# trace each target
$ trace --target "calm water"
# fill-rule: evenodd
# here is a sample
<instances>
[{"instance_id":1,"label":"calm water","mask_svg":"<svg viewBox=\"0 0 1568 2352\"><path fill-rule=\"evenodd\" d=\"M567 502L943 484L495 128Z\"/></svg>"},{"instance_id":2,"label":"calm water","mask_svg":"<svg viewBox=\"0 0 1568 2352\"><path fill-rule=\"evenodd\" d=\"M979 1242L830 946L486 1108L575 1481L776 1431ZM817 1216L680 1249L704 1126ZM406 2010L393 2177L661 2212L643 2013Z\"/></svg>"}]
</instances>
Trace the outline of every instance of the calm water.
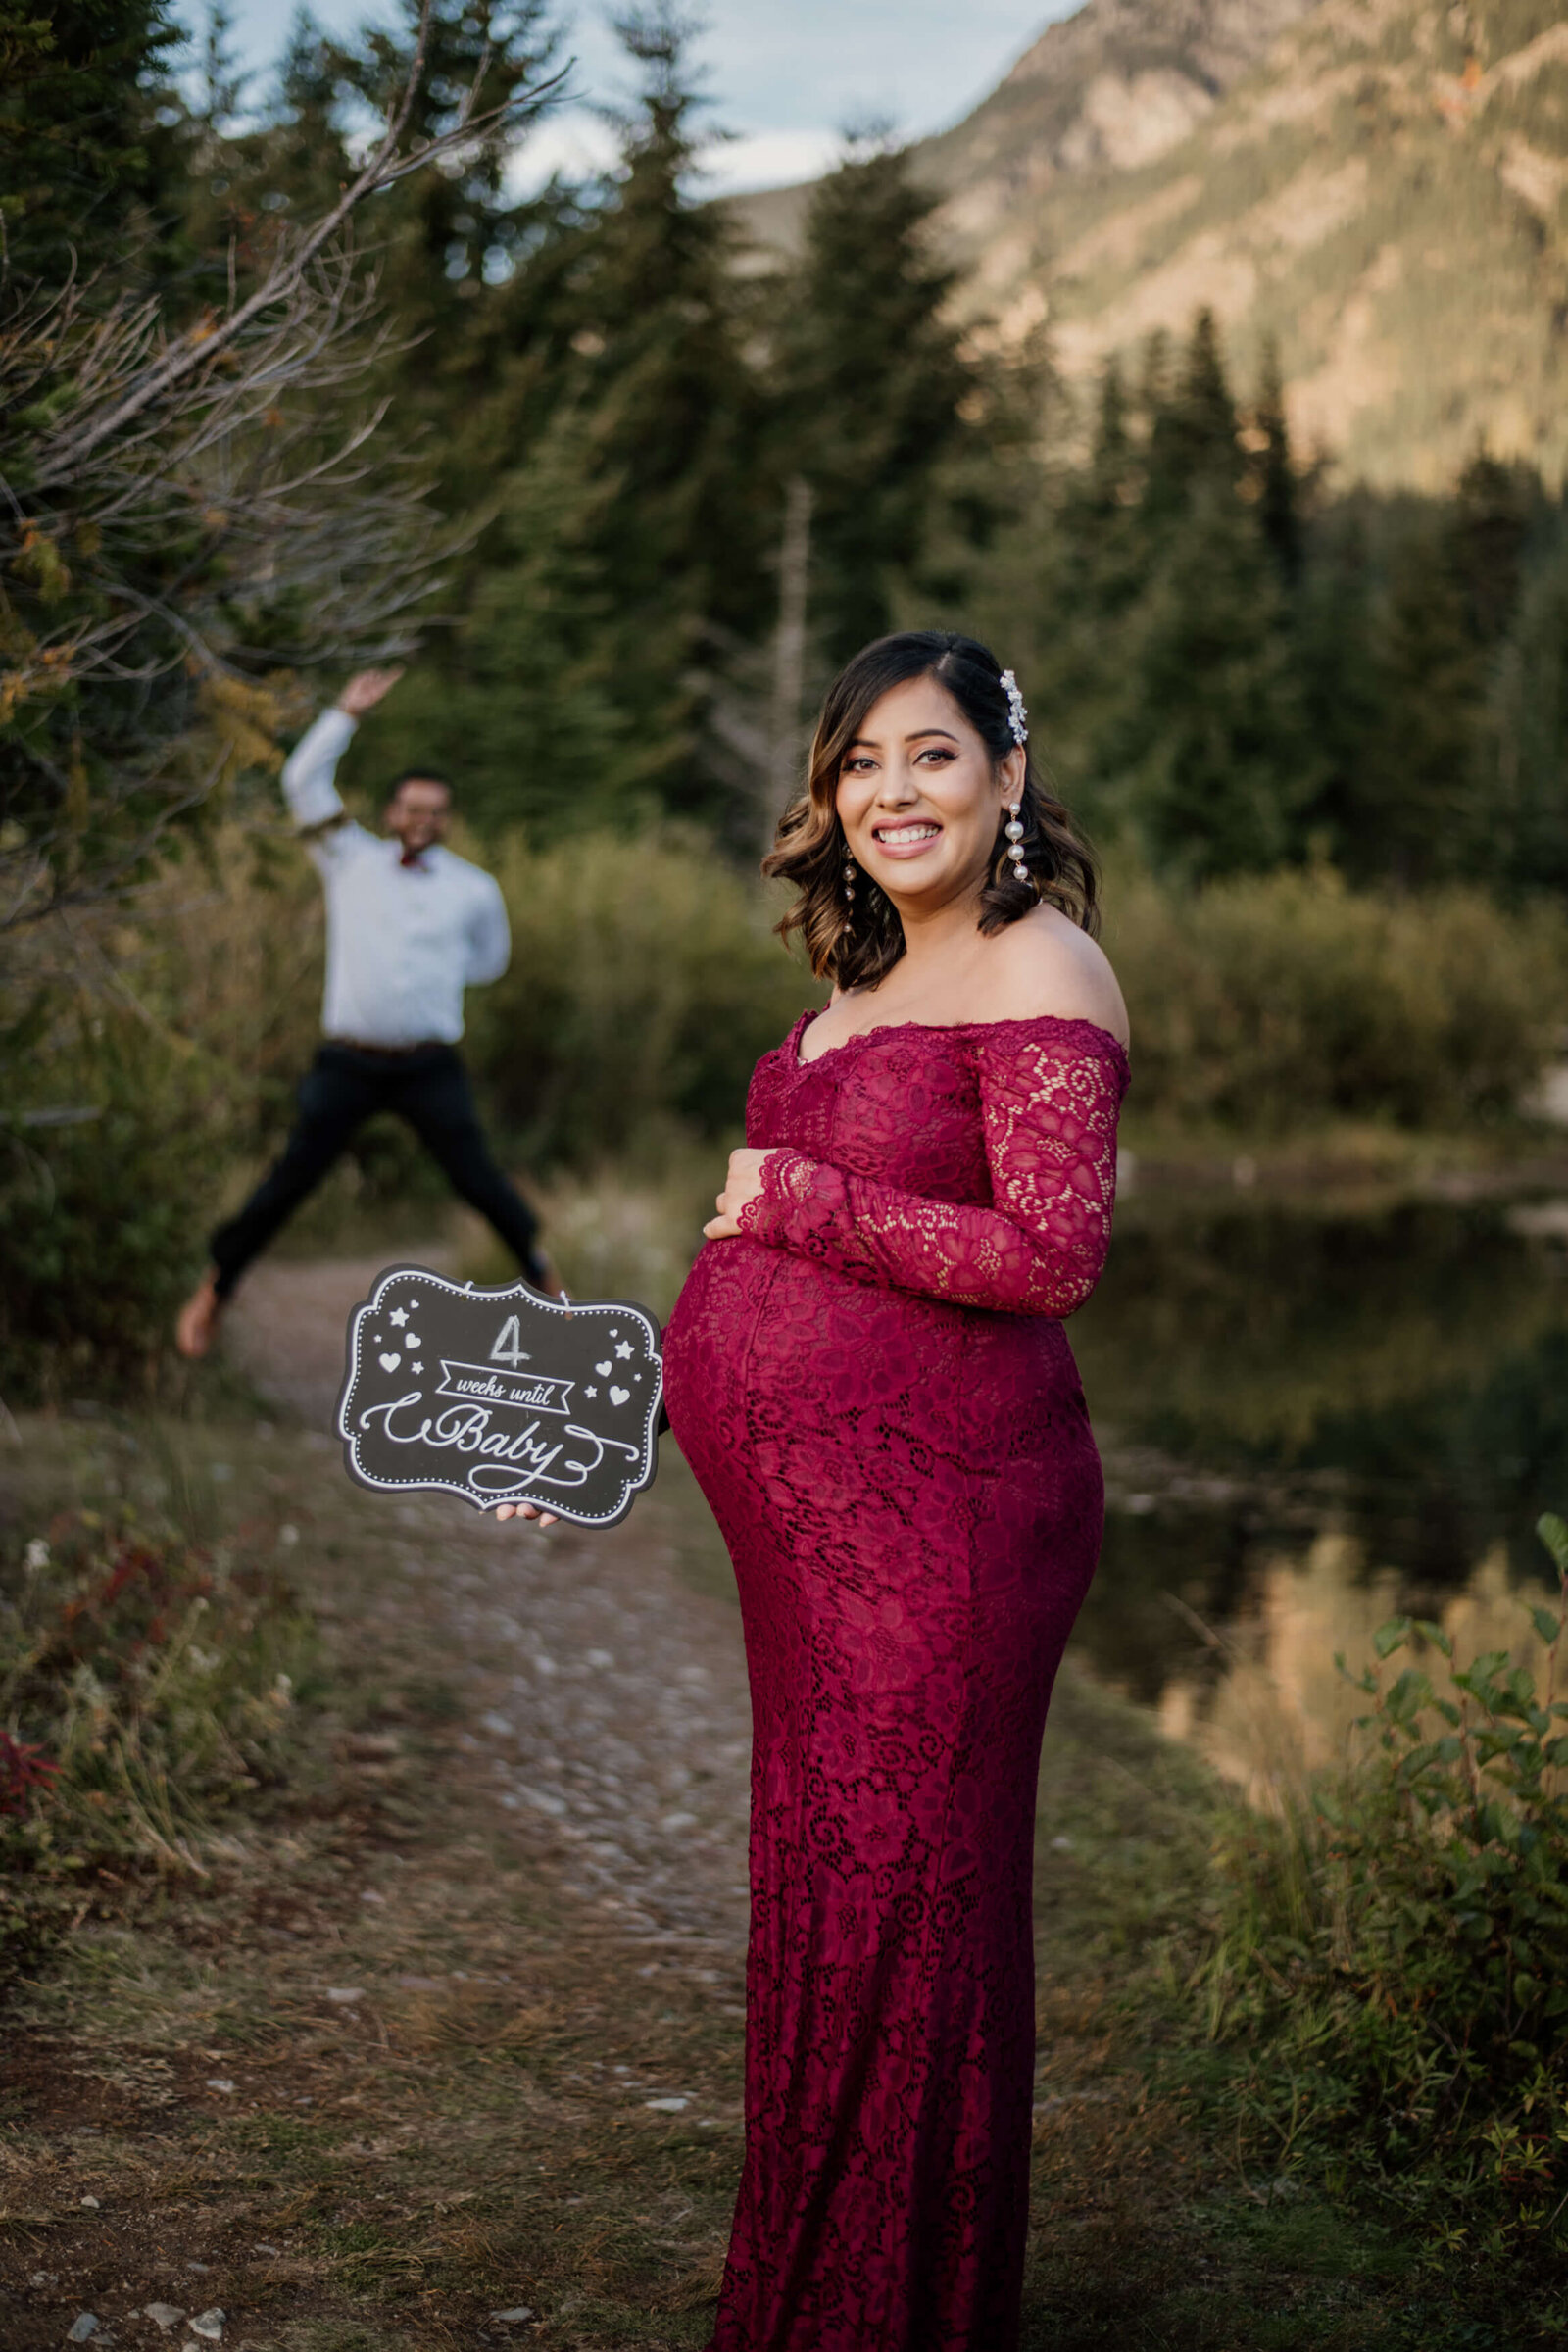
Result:
<instances>
[{"instance_id":1,"label":"calm water","mask_svg":"<svg viewBox=\"0 0 1568 2352\"><path fill-rule=\"evenodd\" d=\"M1395 1205L1376 1213L1311 1215L1265 1206L1200 1206L1135 1197L1119 1214L1107 1276L1071 1332L1106 1462L1109 1508L1102 1564L1076 1639L1098 1672L1149 1702L1214 1653L1201 1628L1233 1637L1258 1621L1291 1577L1315 1593L1315 1615L1348 1641L1365 1630L1367 1595L1440 1615L1483 1579L1490 1592L1545 1571L1533 1524L1544 1509L1568 1510L1568 1202Z\"/></svg>"},{"instance_id":2,"label":"calm water","mask_svg":"<svg viewBox=\"0 0 1568 2352\"><path fill-rule=\"evenodd\" d=\"M1105 1463L1108 1510L1102 1564L1073 1640L1074 1652L1098 1677L1147 1704L1240 1781L1253 1783L1289 1755L1326 1762L1357 1706L1332 1664L1342 1647L1353 1665L1371 1654L1372 1629L1396 1607L1446 1620L1464 1653L1496 1643L1537 1666L1519 1589L1545 1599L1546 1562L1533 1529L1543 1510L1568 1511L1568 1200L1457 1206L1420 1202L1340 1214L1135 1195L1120 1205L1109 1267L1097 1295L1070 1329ZM727 1559L684 1467L667 1441L657 1502L686 1573L706 1590L734 1593Z\"/></svg>"}]
</instances>

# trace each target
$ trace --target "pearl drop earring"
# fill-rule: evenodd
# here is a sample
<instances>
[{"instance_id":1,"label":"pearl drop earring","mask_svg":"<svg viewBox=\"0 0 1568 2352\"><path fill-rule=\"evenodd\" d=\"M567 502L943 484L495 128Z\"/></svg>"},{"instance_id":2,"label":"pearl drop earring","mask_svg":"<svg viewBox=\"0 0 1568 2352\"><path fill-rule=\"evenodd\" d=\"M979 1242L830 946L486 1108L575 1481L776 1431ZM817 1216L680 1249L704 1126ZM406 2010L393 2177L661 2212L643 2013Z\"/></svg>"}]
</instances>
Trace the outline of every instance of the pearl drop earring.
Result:
<instances>
[{"instance_id":1,"label":"pearl drop earring","mask_svg":"<svg viewBox=\"0 0 1568 2352\"><path fill-rule=\"evenodd\" d=\"M846 904L846 919L852 919L854 914L856 864L847 855L843 872L844 896Z\"/></svg>"},{"instance_id":2,"label":"pearl drop earring","mask_svg":"<svg viewBox=\"0 0 1568 2352\"><path fill-rule=\"evenodd\" d=\"M1021 845L1025 829L1021 819L1021 801L1015 801L1008 805L1009 820L1005 827L1005 836L1009 846L1007 854L1012 860L1013 880L1028 888L1030 879Z\"/></svg>"}]
</instances>

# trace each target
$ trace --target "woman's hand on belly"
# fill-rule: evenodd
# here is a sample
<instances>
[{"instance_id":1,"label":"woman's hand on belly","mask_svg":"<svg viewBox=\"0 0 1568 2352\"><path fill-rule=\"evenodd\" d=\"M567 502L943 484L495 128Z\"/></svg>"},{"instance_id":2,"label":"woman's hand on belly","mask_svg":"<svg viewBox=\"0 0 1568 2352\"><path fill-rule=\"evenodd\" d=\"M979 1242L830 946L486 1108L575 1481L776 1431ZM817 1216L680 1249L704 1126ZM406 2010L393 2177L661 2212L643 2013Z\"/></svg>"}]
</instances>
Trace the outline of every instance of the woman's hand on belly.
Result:
<instances>
[{"instance_id":1,"label":"woman's hand on belly","mask_svg":"<svg viewBox=\"0 0 1568 2352\"><path fill-rule=\"evenodd\" d=\"M741 1148L731 1152L724 1188L716 1197L716 1215L703 1227L704 1236L710 1240L739 1236L741 1229L738 1220L740 1211L762 1192L762 1166L769 1155L768 1149Z\"/></svg>"},{"instance_id":2,"label":"woman's hand on belly","mask_svg":"<svg viewBox=\"0 0 1568 2352\"><path fill-rule=\"evenodd\" d=\"M510 1504L498 1504L495 1515L498 1522L517 1518L537 1522L542 1530L558 1523L558 1515L542 1511L536 1506L526 1503L517 1505Z\"/></svg>"}]
</instances>

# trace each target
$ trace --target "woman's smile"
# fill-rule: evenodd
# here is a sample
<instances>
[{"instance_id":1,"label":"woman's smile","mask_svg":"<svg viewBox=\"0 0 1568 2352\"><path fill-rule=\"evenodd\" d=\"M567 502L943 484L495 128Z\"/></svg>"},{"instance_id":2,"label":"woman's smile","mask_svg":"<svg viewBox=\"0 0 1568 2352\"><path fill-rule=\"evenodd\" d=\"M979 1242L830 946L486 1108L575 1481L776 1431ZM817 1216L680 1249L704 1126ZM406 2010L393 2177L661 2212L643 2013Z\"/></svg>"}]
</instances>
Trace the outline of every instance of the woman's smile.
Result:
<instances>
[{"instance_id":1,"label":"woman's smile","mask_svg":"<svg viewBox=\"0 0 1568 2352\"><path fill-rule=\"evenodd\" d=\"M876 846L889 856L903 859L918 856L941 837L944 829L939 822L929 819L902 819L895 822L880 822L871 827L871 837Z\"/></svg>"}]
</instances>

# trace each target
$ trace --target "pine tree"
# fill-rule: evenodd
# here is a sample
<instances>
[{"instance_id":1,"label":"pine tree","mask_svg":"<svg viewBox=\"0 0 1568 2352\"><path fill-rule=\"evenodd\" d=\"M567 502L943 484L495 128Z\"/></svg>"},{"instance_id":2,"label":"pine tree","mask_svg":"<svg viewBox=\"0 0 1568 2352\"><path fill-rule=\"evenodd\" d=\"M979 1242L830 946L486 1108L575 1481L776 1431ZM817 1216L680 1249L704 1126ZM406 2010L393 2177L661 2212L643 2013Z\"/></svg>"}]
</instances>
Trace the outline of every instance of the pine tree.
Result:
<instances>
[{"instance_id":1,"label":"pine tree","mask_svg":"<svg viewBox=\"0 0 1568 2352\"><path fill-rule=\"evenodd\" d=\"M1312 744L1287 589L1247 461L1214 318L1200 311L1172 383L1162 348L1150 347L1143 393L1149 422L1127 580L1142 575L1136 599L1116 614L1116 679L1097 731L1094 762L1159 867L1194 877L1266 868L1301 852L1303 821L1321 782L1321 762Z\"/></svg>"},{"instance_id":2,"label":"pine tree","mask_svg":"<svg viewBox=\"0 0 1568 2352\"><path fill-rule=\"evenodd\" d=\"M1445 534L1457 584L1465 604L1468 631L1479 648L1494 647L1503 638L1517 609L1527 549L1542 509L1541 483L1525 466L1503 465L1482 451L1467 465L1455 489L1451 518Z\"/></svg>"},{"instance_id":3,"label":"pine tree","mask_svg":"<svg viewBox=\"0 0 1568 2352\"><path fill-rule=\"evenodd\" d=\"M995 578L987 577L985 604L989 642L1018 648L1019 672L1036 715L1035 741L1066 800L1097 839L1105 843L1117 832L1122 813L1107 793L1100 746L1127 695L1127 620L1148 583L1151 556L1140 509L1143 460L1122 370L1112 360L1100 380L1088 464L1068 468L1036 459L1037 494L1019 502L1015 517L1001 537Z\"/></svg>"},{"instance_id":4,"label":"pine tree","mask_svg":"<svg viewBox=\"0 0 1568 2352\"><path fill-rule=\"evenodd\" d=\"M731 267L731 232L722 209L699 202L693 186L699 99L687 62L687 27L671 7L662 5L625 17L616 31L644 77L636 106L622 121L622 159L607 202L575 241L570 295L577 319L565 391L576 413L592 520L580 551L596 567L605 602L603 657L625 726L631 774L650 781L672 810L722 817L727 797L703 747L710 689L703 674L724 645L760 636L770 615L764 560L772 517L758 485L760 399L741 348L747 292Z\"/></svg>"},{"instance_id":5,"label":"pine tree","mask_svg":"<svg viewBox=\"0 0 1568 2352\"><path fill-rule=\"evenodd\" d=\"M277 69L276 87L259 166L263 186L260 200L269 209L308 217L325 208L348 172L349 161L344 135L336 53L305 6L297 8Z\"/></svg>"},{"instance_id":6,"label":"pine tree","mask_svg":"<svg viewBox=\"0 0 1568 2352\"><path fill-rule=\"evenodd\" d=\"M514 193L507 174L526 129L525 106L461 150L461 167L417 172L377 200L372 223L382 300L397 329L398 351L389 358L388 380L403 431L422 423L447 503L460 512L494 491L495 474L472 462L468 426L494 393L505 351L496 334L508 288L536 222L539 201ZM478 81L477 111L519 105L549 82L558 63L554 0L433 0L424 67L408 127L411 145L449 129L465 93ZM283 151L293 159L288 193L307 202L322 169L309 148L309 132L318 120L328 124L327 157L334 162L346 125L367 110L383 121L400 99L412 69L422 0L396 0L389 24L370 22L349 42L321 37L301 21L286 64Z\"/></svg>"},{"instance_id":7,"label":"pine tree","mask_svg":"<svg viewBox=\"0 0 1568 2352\"><path fill-rule=\"evenodd\" d=\"M1439 515L1423 514L1402 532L1394 550L1374 639L1379 710L1368 753L1360 804L1351 812L1358 861L1406 885L1468 873L1483 834L1475 790L1485 677L1451 536Z\"/></svg>"},{"instance_id":8,"label":"pine tree","mask_svg":"<svg viewBox=\"0 0 1568 2352\"><path fill-rule=\"evenodd\" d=\"M1257 504L1260 526L1286 583L1294 587L1299 580L1302 563L1302 539L1298 482L1291 449L1278 349L1272 336L1265 346L1258 395L1252 421L1252 436L1247 479Z\"/></svg>"},{"instance_id":9,"label":"pine tree","mask_svg":"<svg viewBox=\"0 0 1568 2352\"><path fill-rule=\"evenodd\" d=\"M1307 849L1359 878L1383 871L1380 851L1366 833L1367 778L1379 723L1380 680L1374 634L1378 582L1365 498L1357 497L1317 517L1303 541L1294 602L1297 646L1309 730L1321 765L1317 787L1301 817Z\"/></svg>"},{"instance_id":10,"label":"pine tree","mask_svg":"<svg viewBox=\"0 0 1568 2352\"><path fill-rule=\"evenodd\" d=\"M1074 612L1098 633L1113 632L1147 580L1150 561L1149 531L1143 496L1144 465L1132 431L1129 403L1119 366L1112 362L1103 372L1099 392L1095 429L1088 466L1068 487L1063 504L1063 522L1075 554L1070 588L1072 608L1059 617L1066 622Z\"/></svg>"},{"instance_id":11,"label":"pine tree","mask_svg":"<svg viewBox=\"0 0 1568 2352\"><path fill-rule=\"evenodd\" d=\"M184 162L179 135L184 113L169 88L173 54L185 37L167 0L82 0L42 11L30 0L0 0L0 203L8 272L16 281L61 281L73 270L85 278L105 260L123 261L127 236L143 247L149 268L160 261L159 241L178 206Z\"/></svg>"},{"instance_id":12,"label":"pine tree","mask_svg":"<svg viewBox=\"0 0 1568 2352\"><path fill-rule=\"evenodd\" d=\"M1126 777L1126 805L1156 870L1191 879L1272 867L1300 853L1302 819L1318 785L1318 769L1280 584L1251 511L1213 479L1200 486L1127 627L1125 700L1102 738L1103 763Z\"/></svg>"},{"instance_id":13,"label":"pine tree","mask_svg":"<svg viewBox=\"0 0 1568 2352\"><path fill-rule=\"evenodd\" d=\"M1152 533L1180 519L1197 496L1211 488L1234 493L1245 474L1236 405L1228 382L1214 314L1203 308L1198 315L1173 386L1165 381L1167 364L1162 344L1151 343L1143 394L1150 416L1142 501L1145 522Z\"/></svg>"},{"instance_id":14,"label":"pine tree","mask_svg":"<svg viewBox=\"0 0 1568 2352\"><path fill-rule=\"evenodd\" d=\"M1499 879L1515 888L1568 890L1568 513L1559 502L1536 556L1524 571L1517 608L1497 663L1490 716L1491 751L1495 777L1493 822L1499 852Z\"/></svg>"},{"instance_id":15,"label":"pine tree","mask_svg":"<svg viewBox=\"0 0 1568 2352\"><path fill-rule=\"evenodd\" d=\"M505 172L517 132L504 123L476 137L458 170L417 173L394 198L389 209L401 234L389 239L388 291L411 326L443 324L487 282L508 273L515 260L518 218L528 209L505 190ZM440 134L456 122L459 102L479 76L480 113L527 95L548 75L558 43L546 0L435 0L428 21L425 63L409 126L411 143ZM396 0L400 24L388 29L369 22L353 45L326 44L340 85L384 119L396 103L412 70L423 0Z\"/></svg>"},{"instance_id":16,"label":"pine tree","mask_svg":"<svg viewBox=\"0 0 1568 2352\"><path fill-rule=\"evenodd\" d=\"M618 482L595 474L583 417L568 407L559 412L535 442L526 465L508 478L473 600L440 671L424 665L402 688L395 713L401 761L424 760L453 779L462 815L492 837L518 825L537 841L601 824L632 828L658 805L639 766L614 669L612 602L595 546L621 492Z\"/></svg>"},{"instance_id":17,"label":"pine tree","mask_svg":"<svg viewBox=\"0 0 1568 2352\"><path fill-rule=\"evenodd\" d=\"M441 667L471 767L493 755L503 765L477 789L491 822L513 814L547 832L616 798L722 823L733 816L734 788L710 737L717 663L730 646L758 641L771 619L765 555L772 514L758 482L760 397L741 350L749 291L733 270L727 218L694 189L698 96L688 68L686 26L662 6L625 18L616 28L643 80L638 100L621 120L622 162L598 192L551 191L536 239L511 282L478 310L490 391L462 421L463 471L475 473L475 453L510 462L502 510L480 539L466 614ZM551 748L543 760L525 755L533 735ZM496 697L492 719L478 715L483 695Z\"/></svg>"},{"instance_id":18,"label":"pine tree","mask_svg":"<svg viewBox=\"0 0 1568 2352\"><path fill-rule=\"evenodd\" d=\"M932 527L936 487L966 438L965 407L980 389L977 369L963 355L961 330L948 312L956 273L936 257L930 228L936 198L916 184L903 153L861 146L821 181L811 197L802 262L776 289L775 387L777 472L805 477L813 491L811 629L824 662L832 667L891 625L893 579L915 564Z\"/></svg>"}]
</instances>

